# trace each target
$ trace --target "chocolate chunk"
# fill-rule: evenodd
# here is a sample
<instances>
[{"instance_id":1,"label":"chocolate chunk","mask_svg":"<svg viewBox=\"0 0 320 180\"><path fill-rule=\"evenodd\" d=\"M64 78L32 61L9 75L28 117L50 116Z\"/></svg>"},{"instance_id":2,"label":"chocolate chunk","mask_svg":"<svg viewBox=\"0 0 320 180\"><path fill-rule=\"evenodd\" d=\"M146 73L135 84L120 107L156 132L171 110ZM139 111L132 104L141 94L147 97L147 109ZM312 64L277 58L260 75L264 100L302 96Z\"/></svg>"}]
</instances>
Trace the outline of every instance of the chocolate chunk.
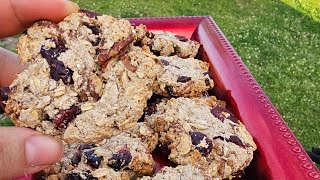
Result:
<instances>
[{"instance_id":1,"label":"chocolate chunk","mask_svg":"<svg viewBox=\"0 0 320 180\"><path fill-rule=\"evenodd\" d=\"M185 76L179 76L177 80L177 82L180 82L185 83L191 80L191 77Z\"/></svg>"},{"instance_id":2,"label":"chocolate chunk","mask_svg":"<svg viewBox=\"0 0 320 180\"><path fill-rule=\"evenodd\" d=\"M149 39L153 39L155 37L154 33L153 33L149 31L146 32L146 37L151 38Z\"/></svg>"},{"instance_id":3,"label":"chocolate chunk","mask_svg":"<svg viewBox=\"0 0 320 180\"><path fill-rule=\"evenodd\" d=\"M236 178L239 178L245 174L246 173L242 170L238 170L238 171L232 173L231 175Z\"/></svg>"},{"instance_id":4,"label":"chocolate chunk","mask_svg":"<svg viewBox=\"0 0 320 180\"><path fill-rule=\"evenodd\" d=\"M210 86L210 81L207 77L205 80L205 82L206 86Z\"/></svg>"},{"instance_id":5,"label":"chocolate chunk","mask_svg":"<svg viewBox=\"0 0 320 180\"><path fill-rule=\"evenodd\" d=\"M162 98L161 96L157 95L153 95L147 102L147 106L144 110L144 112L146 115L150 115L155 113L157 110L157 105L161 102Z\"/></svg>"},{"instance_id":6,"label":"chocolate chunk","mask_svg":"<svg viewBox=\"0 0 320 180\"><path fill-rule=\"evenodd\" d=\"M88 17L93 18L98 18L96 17L101 15L97 13L92 11L88 10L81 9L80 12L85 13Z\"/></svg>"},{"instance_id":7,"label":"chocolate chunk","mask_svg":"<svg viewBox=\"0 0 320 180\"><path fill-rule=\"evenodd\" d=\"M170 64L167 60L163 59L160 59L162 63L164 66L168 66Z\"/></svg>"},{"instance_id":8,"label":"chocolate chunk","mask_svg":"<svg viewBox=\"0 0 320 180\"><path fill-rule=\"evenodd\" d=\"M91 151L85 151L84 153L87 158L87 164L94 168L99 168L99 166L102 160L102 157L101 156L97 156L96 153L95 155L93 150L89 150Z\"/></svg>"},{"instance_id":9,"label":"chocolate chunk","mask_svg":"<svg viewBox=\"0 0 320 180\"><path fill-rule=\"evenodd\" d=\"M40 53L42 56L42 57L46 59L49 65L50 69L50 77L55 80L58 81L61 79L62 80L64 84L69 85L69 84L73 84L72 76L73 72L71 69L65 67L64 63L63 62L58 60L57 58L59 57L61 53L66 51L67 50L62 40L60 40L50 39L55 43L56 47L54 48L46 49L44 45L41 48Z\"/></svg>"},{"instance_id":10,"label":"chocolate chunk","mask_svg":"<svg viewBox=\"0 0 320 180\"><path fill-rule=\"evenodd\" d=\"M165 88L165 89L169 94L170 95L175 97L176 96L177 96L175 92L174 91L173 87L172 86L168 86L168 84Z\"/></svg>"},{"instance_id":11,"label":"chocolate chunk","mask_svg":"<svg viewBox=\"0 0 320 180\"><path fill-rule=\"evenodd\" d=\"M115 170L115 171L119 171L120 170L124 167L129 164L132 158L132 156L129 150L130 149L124 148L122 149L116 153L112 155L112 156L108 161L108 166Z\"/></svg>"},{"instance_id":12,"label":"chocolate chunk","mask_svg":"<svg viewBox=\"0 0 320 180\"><path fill-rule=\"evenodd\" d=\"M4 105L3 101L7 101L8 99L8 98L10 91L9 87L0 87L0 110L4 110L5 108L5 103Z\"/></svg>"},{"instance_id":13,"label":"chocolate chunk","mask_svg":"<svg viewBox=\"0 0 320 180\"><path fill-rule=\"evenodd\" d=\"M232 137L231 135L229 139L226 139L227 142L231 142L235 144L244 148L245 146L239 137L237 136L232 135Z\"/></svg>"},{"instance_id":14,"label":"chocolate chunk","mask_svg":"<svg viewBox=\"0 0 320 180\"><path fill-rule=\"evenodd\" d=\"M102 68L104 68L106 67L108 63L111 58L117 55L126 47L131 43L134 41L134 35L131 33L127 38L114 44L110 49L100 49L96 52L98 52L98 62Z\"/></svg>"},{"instance_id":15,"label":"chocolate chunk","mask_svg":"<svg viewBox=\"0 0 320 180\"><path fill-rule=\"evenodd\" d=\"M235 123L238 123L238 121L234 114L232 113L228 110L219 106L215 106L211 111L212 114L217 118L223 122L226 118L230 120Z\"/></svg>"},{"instance_id":16,"label":"chocolate chunk","mask_svg":"<svg viewBox=\"0 0 320 180\"><path fill-rule=\"evenodd\" d=\"M65 176L65 180L82 180L82 179L79 173L70 173Z\"/></svg>"},{"instance_id":17,"label":"chocolate chunk","mask_svg":"<svg viewBox=\"0 0 320 180\"><path fill-rule=\"evenodd\" d=\"M71 164L74 166L78 165L78 164L81 160L81 152L76 152L72 158L71 159Z\"/></svg>"},{"instance_id":18,"label":"chocolate chunk","mask_svg":"<svg viewBox=\"0 0 320 180\"><path fill-rule=\"evenodd\" d=\"M219 139L223 141L226 140L221 136L217 136L212 138L213 139Z\"/></svg>"},{"instance_id":19,"label":"chocolate chunk","mask_svg":"<svg viewBox=\"0 0 320 180\"><path fill-rule=\"evenodd\" d=\"M73 106L69 109L65 110L61 110L55 115L54 120L55 123L57 127L62 128L66 128L69 123L76 118L76 116L80 114L81 112L80 108L76 106Z\"/></svg>"},{"instance_id":20,"label":"chocolate chunk","mask_svg":"<svg viewBox=\"0 0 320 180\"><path fill-rule=\"evenodd\" d=\"M202 156L206 156L211 153L213 146L212 140L211 140L204 134L200 132L190 132L192 143L195 147L201 154Z\"/></svg>"},{"instance_id":21,"label":"chocolate chunk","mask_svg":"<svg viewBox=\"0 0 320 180\"><path fill-rule=\"evenodd\" d=\"M79 146L79 150L90 149L96 146L93 145L87 144L82 144Z\"/></svg>"},{"instance_id":22,"label":"chocolate chunk","mask_svg":"<svg viewBox=\"0 0 320 180\"><path fill-rule=\"evenodd\" d=\"M100 33L100 29L98 27L89 25L90 24L85 24L85 26L89 28L90 30L91 28L92 33L95 35L99 35Z\"/></svg>"},{"instance_id":23,"label":"chocolate chunk","mask_svg":"<svg viewBox=\"0 0 320 180\"><path fill-rule=\"evenodd\" d=\"M188 40L188 38L184 36L179 35L175 35L175 36L179 41L183 42L187 42Z\"/></svg>"},{"instance_id":24,"label":"chocolate chunk","mask_svg":"<svg viewBox=\"0 0 320 180\"><path fill-rule=\"evenodd\" d=\"M98 44L101 42L101 38L99 36L96 41L90 43L94 46L100 45Z\"/></svg>"}]
</instances>

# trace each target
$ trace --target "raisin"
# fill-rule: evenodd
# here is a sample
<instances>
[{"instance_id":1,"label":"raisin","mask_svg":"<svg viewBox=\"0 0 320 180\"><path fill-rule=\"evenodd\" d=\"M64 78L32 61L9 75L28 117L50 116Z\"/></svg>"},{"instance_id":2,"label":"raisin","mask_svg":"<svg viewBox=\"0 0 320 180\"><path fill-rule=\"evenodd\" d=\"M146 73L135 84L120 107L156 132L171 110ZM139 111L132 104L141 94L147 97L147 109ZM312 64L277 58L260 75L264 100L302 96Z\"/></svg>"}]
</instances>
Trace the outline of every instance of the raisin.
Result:
<instances>
[{"instance_id":1,"label":"raisin","mask_svg":"<svg viewBox=\"0 0 320 180\"><path fill-rule=\"evenodd\" d=\"M213 146L212 140L211 140L204 134L200 132L190 132L192 143L195 147L201 154L202 156L206 156L211 153Z\"/></svg>"},{"instance_id":2,"label":"raisin","mask_svg":"<svg viewBox=\"0 0 320 180\"><path fill-rule=\"evenodd\" d=\"M92 11L88 10L81 9L80 12L86 14L88 17L93 18L98 18L96 17L101 15L97 13Z\"/></svg>"},{"instance_id":3,"label":"raisin","mask_svg":"<svg viewBox=\"0 0 320 180\"><path fill-rule=\"evenodd\" d=\"M72 78L73 71L70 69L65 67L64 63L63 62L58 60L57 58L59 57L61 53L66 51L67 50L64 44L61 40L56 40L50 39L55 43L56 47L54 48L46 49L43 44L42 48L41 46L40 55L41 53L42 57L46 59L49 65L50 69L50 77L55 80L58 81L61 79L62 80L64 84L68 85L73 83Z\"/></svg>"},{"instance_id":4,"label":"raisin","mask_svg":"<svg viewBox=\"0 0 320 180\"><path fill-rule=\"evenodd\" d=\"M74 155L71 159L71 163L73 166L78 165L81 160L81 152L78 152L75 154Z\"/></svg>"},{"instance_id":5,"label":"raisin","mask_svg":"<svg viewBox=\"0 0 320 180\"><path fill-rule=\"evenodd\" d=\"M80 114L81 112L80 108L76 106L73 106L69 109L65 110L61 110L55 115L54 120L55 123L57 127L62 128L66 128L67 124L76 118L76 116Z\"/></svg>"},{"instance_id":6,"label":"raisin","mask_svg":"<svg viewBox=\"0 0 320 180\"><path fill-rule=\"evenodd\" d=\"M161 61L164 66L168 66L169 64L169 62L167 60L163 59L161 59Z\"/></svg>"},{"instance_id":7,"label":"raisin","mask_svg":"<svg viewBox=\"0 0 320 180\"><path fill-rule=\"evenodd\" d=\"M223 122L224 122L225 118L227 118L231 120L232 122L237 123L238 121L234 114L232 113L228 110L219 106L215 106L211 111L212 114L217 118Z\"/></svg>"},{"instance_id":8,"label":"raisin","mask_svg":"<svg viewBox=\"0 0 320 180\"><path fill-rule=\"evenodd\" d=\"M188 40L188 38L184 36L179 35L175 35L175 36L179 41L183 42L187 42Z\"/></svg>"},{"instance_id":9,"label":"raisin","mask_svg":"<svg viewBox=\"0 0 320 180\"><path fill-rule=\"evenodd\" d=\"M124 148L122 149L116 153L112 155L112 156L108 161L108 166L115 170L115 171L119 171L120 170L124 167L129 164L132 158L132 156L129 150L130 149Z\"/></svg>"},{"instance_id":10,"label":"raisin","mask_svg":"<svg viewBox=\"0 0 320 180\"><path fill-rule=\"evenodd\" d=\"M185 83L191 80L191 77L185 76L179 76L177 80L177 82L180 82Z\"/></svg>"},{"instance_id":11,"label":"raisin","mask_svg":"<svg viewBox=\"0 0 320 180\"><path fill-rule=\"evenodd\" d=\"M239 137L237 136L232 135L232 137L231 135L229 139L226 139L227 142L231 142L235 144L244 148L245 146Z\"/></svg>"},{"instance_id":12,"label":"raisin","mask_svg":"<svg viewBox=\"0 0 320 180\"><path fill-rule=\"evenodd\" d=\"M86 155L87 159L87 164L94 168L99 168L99 166L102 160L102 157L101 156L97 156L96 153L95 155L93 150L89 150L91 151L85 151L84 154Z\"/></svg>"}]
</instances>

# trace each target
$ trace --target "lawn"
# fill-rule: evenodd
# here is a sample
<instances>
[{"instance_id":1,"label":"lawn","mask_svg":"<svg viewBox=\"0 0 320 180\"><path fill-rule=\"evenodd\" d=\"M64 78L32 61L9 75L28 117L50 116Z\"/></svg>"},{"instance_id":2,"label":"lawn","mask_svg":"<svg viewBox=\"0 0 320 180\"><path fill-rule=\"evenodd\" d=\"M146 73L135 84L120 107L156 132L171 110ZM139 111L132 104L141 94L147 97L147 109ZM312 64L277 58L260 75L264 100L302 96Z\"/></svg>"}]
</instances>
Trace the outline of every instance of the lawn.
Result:
<instances>
[{"instance_id":1,"label":"lawn","mask_svg":"<svg viewBox=\"0 0 320 180\"><path fill-rule=\"evenodd\" d=\"M214 0L178 0L172 1L166 0L142 1L122 0L124 1L90 0L74 0L79 4L81 8L88 9L118 17L172 16L203 15L210 15L215 20L256 79L262 87L294 133L305 148L309 149L313 146L320 146L320 72L320 24L318 0L312 0L313 4L308 4L306 0L283 0L283 2L274 0L269 1L263 0L230 0L226 1Z\"/></svg>"}]
</instances>

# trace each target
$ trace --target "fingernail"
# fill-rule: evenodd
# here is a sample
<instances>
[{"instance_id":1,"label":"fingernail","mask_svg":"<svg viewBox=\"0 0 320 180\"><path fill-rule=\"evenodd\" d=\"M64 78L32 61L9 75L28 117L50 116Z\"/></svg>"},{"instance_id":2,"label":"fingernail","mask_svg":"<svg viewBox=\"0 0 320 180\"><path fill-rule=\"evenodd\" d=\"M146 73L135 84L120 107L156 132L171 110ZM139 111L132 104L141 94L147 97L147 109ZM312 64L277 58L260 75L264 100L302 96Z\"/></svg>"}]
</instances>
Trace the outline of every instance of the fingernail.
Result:
<instances>
[{"instance_id":1,"label":"fingernail","mask_svg":"<svg viewBox=\"0 0 320 180\"><path fill-rule=\"evenodd\" d=\"M79 12L79 8L80 9L78 5L75 3L69 0L65 0L66 2L66 8L69 14Z\"/></svg>"},{"instance_id":2,"label":"fingernail","mask_svg":"<svg viewBox=\"0 0 320 180\"><path fill-rule=\"evenodd\" d=\"M29 166L41 166L50 165L56 163L61 157L63 153L63 149L62 142L57 140L52 137L45 135L35 135L26 140L26 145L25 150L26 156L26 160Z\"/></svg>"}]
</instances>

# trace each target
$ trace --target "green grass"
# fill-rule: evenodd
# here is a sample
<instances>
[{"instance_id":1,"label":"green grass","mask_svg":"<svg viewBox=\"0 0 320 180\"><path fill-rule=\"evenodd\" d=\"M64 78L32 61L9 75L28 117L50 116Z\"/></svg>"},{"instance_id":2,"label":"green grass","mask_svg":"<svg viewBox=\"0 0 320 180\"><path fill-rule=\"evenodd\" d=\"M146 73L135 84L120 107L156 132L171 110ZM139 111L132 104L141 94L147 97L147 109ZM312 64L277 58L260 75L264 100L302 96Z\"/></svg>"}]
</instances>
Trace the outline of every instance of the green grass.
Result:
<instances>
[{"instance_id":1,"label":"green grass","mask_svg":"<svg viewBox=\"0 0 320 180\"><path fill-rule=\"evenodd\" d=\"M320 146L320 122L319 118L320 106L320 24L289 6L279 1L251 0L231 0L227 1L213 0L200 1L194 0L158 1L140 1L138 2L129 0L115 1L76 0L80 7L86 9L90 9L104 14L108 14L117 17L139 17L195 15L210 15L216 21L231 43L262 87L294 133L305 148L309 149L313 146Z\"/></svg>"},{"instance_id":2,"label":"green grass","mask_svg":"<svg viewBox=\"0 0 320 180\"><path fill-rule=\"evenodd\" d=\"M217 0L177 0L173 1L167 0L141 1L125 0L121 1L93 0L74 0L84 9L90 9L104 14L108 14L117 17L129 17L199 15L208 15L212 16L262 87L294 133L305 148L309 149L313 146L320 146L320 120L319 116L320 108L320 40L319 7L319 0L283 0L283 2L274 0L229 0L225 1Z\"/></svg>"}]
</instances>

